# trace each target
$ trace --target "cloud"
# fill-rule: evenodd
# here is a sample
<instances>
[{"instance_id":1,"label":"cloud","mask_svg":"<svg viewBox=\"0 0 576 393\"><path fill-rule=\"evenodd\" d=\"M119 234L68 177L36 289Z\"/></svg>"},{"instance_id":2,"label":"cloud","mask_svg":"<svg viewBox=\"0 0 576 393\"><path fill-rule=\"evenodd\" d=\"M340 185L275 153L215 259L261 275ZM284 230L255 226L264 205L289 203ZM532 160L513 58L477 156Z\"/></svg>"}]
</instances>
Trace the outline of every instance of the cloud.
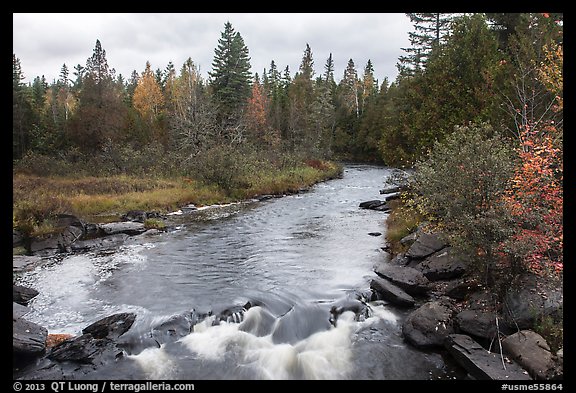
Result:
<instances>
[{"instance_id":1,"label":"cloud","mask_svg":"<svg viewBox=\"0 0 576 393\"><path fill-rule=\"evenodd\" d=\"M376 77L382 80L385 75L392 79L396 76L395 64L402 48L408 45L408 32L411 28L408 18L402 14L309 13L207 13L173 14L140 13L135 14L14 14L13 51L20 60L28 82L38 75L46 75L48 81L57 78L63 62L71 69L77 64L84 65L92 53L96 40L100 40L107 55L109 65L127 78L133 70L144 71L146 61L150 61L153 69L164 69L171 60L178 71L188 57L196 63L205 77L210 70L216 46L227 21L242 35L251 57L252 72L262 74L264 68L268 69L273 59L280 71L289 66L292 76L298 70L307 42L312 50L316 75L322 74L328 55L332 53L336 68L335 75L337 79L341 77L349 58L353 59L360 75L368 59L374 64Z\"/></svg>"}]
</instances>

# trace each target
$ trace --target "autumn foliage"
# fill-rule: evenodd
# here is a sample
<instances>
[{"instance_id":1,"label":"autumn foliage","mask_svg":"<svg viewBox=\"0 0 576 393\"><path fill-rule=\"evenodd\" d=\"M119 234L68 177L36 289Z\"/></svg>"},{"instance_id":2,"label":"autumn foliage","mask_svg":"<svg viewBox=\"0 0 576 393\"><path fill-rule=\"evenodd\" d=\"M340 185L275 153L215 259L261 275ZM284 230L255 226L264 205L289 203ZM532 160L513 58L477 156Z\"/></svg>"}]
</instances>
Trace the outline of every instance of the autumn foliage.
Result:
<instances>
[{"instance_id":1,"label":"autumn foliage","mask_svg":"<svg viewBox=\"0 0 576 393\"><path fill-rule=\"evenodd\" d=\"M516 217L519 228L509 243L508 251L516 258L521 258L525 266L531 270L542 273L553 271L559 272L563 270L563 190L562 186L563 176L563 167L561 150L554 146L551 136L528 136L520 153L521 164L516 170L511 188L507 193L506 200L514 217Z\"/></svg>"}]
</instances>

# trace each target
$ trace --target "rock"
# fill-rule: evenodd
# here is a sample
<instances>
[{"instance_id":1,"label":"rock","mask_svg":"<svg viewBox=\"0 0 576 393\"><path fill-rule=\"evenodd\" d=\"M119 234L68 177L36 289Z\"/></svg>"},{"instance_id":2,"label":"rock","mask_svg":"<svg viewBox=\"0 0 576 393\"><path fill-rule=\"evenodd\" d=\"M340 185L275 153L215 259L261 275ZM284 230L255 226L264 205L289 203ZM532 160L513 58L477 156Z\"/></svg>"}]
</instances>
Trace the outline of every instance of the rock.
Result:
<instances>
[{"instance_id":1,"label":"rock","mask_svg":"<svg viewBox=\"0 0 576 393\"><path fill-rule=\"evenodd\" d=\"M511 284L505 296L505 321L511 329L530 329L543 317L550 317L557 322L561 321L563 316L563 288L562 283L548 282L543 278L539 278L532 274L526 274L519 277L517 281Z\"/></svg>"},{"instance_id":2,"label":"rock","mask_svg":"<svg viewBox=\"0 0 576 393\"><path fill-rule=\"evenodd\" d=\"M28 256L18 255L13 257L13 272L20 272L27 271L31 270L40 265L47 262L47 260L42 258L38 256Z\"/></svg>"},{"instance_id":3,"label":"rock","mask_svg":"<svg viewBox=\"0 0 576 393\"><path fill-rule=\"evenodd\" d=\"M39 292L32 288L17 285L13 285L13 301L27 307L29 301L39 294Z\"/></svg>"},{"instance_id":4,"label":"rock","mask_svg":"<svg viewBox=\"0 0 576 393\"><path fill-rule=\"evenodd\" d=\"M85 240L78 241L71 245L72 251L77 252L82 252L100 250L104 250L115 249L124 243L128 238L128 234L121 234L113 235L100 238Z\"/></svg>"},{"instance_id":5,"label":"rock","mask_svg":"<svg viewBox=\"0 0 576 393\"><path fill-rule=\"evenodd\" d=\"M136 316L134 313L119 313L101 319L88 326L82 330L82 334L89 334L98 339L105 338L116 339L130 329L135 320Z\"/></svg>"},{"instance_id":6,"label":"rock","mask_svg":"<svg viewBox=\"0 0 576 393\"><path fill-rule=\"evenodd\" d=\"M496 337L497 330L496 323L496 314L477 310L466 309L457 314L455 318L455 322L460 331L478 337L489 339Z\"/></svg>"},{"instance_id":7,"label":"rock","mask_svg":"<svg viewBox=\"0 0 576 393\"><path fill-rule=\"evenodd\" d=\"M72 244L84 236L85 232L85 223L75 216L66 214L58 214L53 224L56 231L42 238L32 238L30 241L30 252L35 255L46 256L52 256L56 254L70 252L71 243Z\"/></svg>"},{"instance_id":8,"label":"rock","mask_svg":"<svg viewBox=\"0 0 576 393\"><path fill-rule=\"evenodd\" d=\"M382 235L382 233L378 232L371 232L367 234L371 236L377 237Z\"/></svg>"},{"instance_id":9,"label":"rock","mask_svg":"<svg viewBox=\"0 0 576 393\"><path fill-rule=\"evenodd\" d=\"M429 256L415 267L422 272L430 281L443 280L448 280L460 277L467 272L467 265L459 258L453 255L450 246Z\"/></svg>"},{"instance_id":10,"label":"rock","mask_svg":"<svg viewBox=\"0 0 576 393\"><path fill-rule=\"evenodd\" d=\"M189 334L193 331L193 327L198 321L198 317L194 310L190 312L172 316L152 328L152 337L160 344L169 342L173 342Z\"/></svg>"},{"instance_id":11,"label":"rock","mask_svg":"<svg viewBox=\"0 0 576 393\"><path fill-rule=\"evenodd\" d=\"M413 244L417 237L417 232L415 231L404 237L400 240L401 245L405 246L409 246Z\"/></svg>"},{"instance_id":12,"label":"rock","mask_svg":"<svg viewBox=\"0 0 576 393\"><path fill-rule=\"evenodd\" d=\"M390 194L385 197L385 201L388 202L392 200L395 200L400 198L401 196L401 192L395 192Z\"/></svg>"},{"instance_id":13,"label":"rock","mask_svg":"<svg viewBox=\"0 0 576 393\"><path fill-rule=\"evenodd\" d=\"M400 192L403 188L404 187L398 186L393 186L379 190L379 193L382 194L387 194L396 193Z\"/></svg>"},{"instance_id":14,"label":"rock","mask_svg":"<svg viewBox=\"0 0 576 393\"><path fill-rule=\"evenodd\" d=\"M15 247L22 246L24 241L24 238L20 231L13 229L13 248Z\"/></svg>"},{"instance_id":15,"label":"rock","mask_svg":"<svg viewBox=\"0 0 576 393\"><path fill-rule=\"evenodd\" d=\"M104 224L99 225L100 229L107 235L126 234L130 236L140 234L146 231L143 223L135 222L127 221L129 222L116 222Z\"/></svg>"},{"instance_id":16,"label":"rock","mask_svg":"<svg viewBox=\"0 0 576 393\"><path fill-rule=\"evenodd\" d=\"M411 295L423 295L428 291L429 287L428 288L429 281L420 271L406 266L393 265L389 263L379 263L374 270L376 274L391 281L393 283Z\"/></svg>"},{"instance_id":17,"label":"rock","mask_svg":"<svg viewBox=\"0 0 576 393\"><path fill-rule=\"evenodd\" d=\"M13 320L17 319L22 317L31 311L31 309L30 308L15 302L13 302Z\"/></svg>"},{"instance_id":18,"label":"rock","mask_svg":"<svg viewBox=\"0 0 576 393\"><path fill-rule=\"evenodd\" d=\"M402 326L402 332L405 340L411 344L418 348L425 349L442 346L446 337L450 334L454 333L453 318L455 311L451 304L446 301L439 300L425 303L409 315L404 322Z\"/></svg>"},{"instance_id":19,"label":"rock","mask_svg":"<svg viewBox=\"0 0 576 393\"><path fill-rule=\"evenodd\" d=\"M147 218L147 214L145 211L141 210L131 210L121 216L121 220L123 221L127 221L143 223Z\"/></svg>"},{"instance_id":20,"label":"rock","mask_svg":"<svg viewBox=\"0 0 576 393\"><path fill-rule=\"evenodd\" d=\"M61 362L70 361L79 363L97 365L106 363L122 355L122 350L117 346L115 341L131 327L136 317L135 313L119 313L101 319L83 329L81 336L71 339L65 341L51 349L47 357L48 359Z\"/></svg>"},{"instance_id":21,"label":"rock","mask_svg":"<svg viewBox=\"0 0 576 393\"><path fill-rule=\"evenodd\" d=\"M502 348L511 358L528 371L534 379L550 379L554 377L556 372L556 365L553 354L551 353L550 348L544 338L538 334L530 330L523 330L505 338L502 342Z\"/></svg>"},{"instance_id":22,"label":"rock","mask_svg":"<svg viewBox=\"0 0 576 393\"><path fill-rule=\"evenodd\" d=\"M415 305L415 300L411 296L395 285L391 282L386 279L380 278L373 278L369 287L379 294L378 299L386 300L392 304L403 307L411 307Z\"/></svg>"},{"instance_id":23,"label":"rock","mask_svg":"<svg viewBox=\"0 0 576 393\"><path fill-rule=\"evenodd\" d=\"M80 240L92 239L98 237L105 236L104 232L100 229L99 225L94 223L86 223L85 226L85 234L83 238Z\"/></svg>"},{"instance_id":24,"label":"rock","mask_svg":"<svg viewBox=\"0 0 576 393\"><path fill-rule=\"evenodd\" d=\"M407 257L406 257L404 253L400 253L393 257L389 262L390 264L400 266L406 266L410 261L411 260Z\"/></svg>"},{"instance_id":25,"label":"rock","mask_svg":"<svg viewBox=\"0 0 576 393\"><path fill-rule=\"evenodd\" d=\"M258 196L255 198L259 201L264 201L275 198L274 197L274 195L266 194Z\"/></svg>"},{"instance_id":26,"label":"rock","mask_svg":"<svg viewBox=\"0 0 576 393\"><path fill-rule=\"evenodd\" d=\"M373 200L369 201L363 202L359 204L359 207L365 209L381 211L386 211L390 210L390 208L386 203L385 201L377 200Z\"/></svg>"},{"instance_id":27,"label":"rock","mask_svg":"<svg viewBox=\"0 0 576 393\"><path fill-rule=\"evenodd\" d=\"M367 305L364 301L357 299L352 299L349 298L339 301L330 308L330 316L329 320L332 325L336 326L339 316L348 311L353 312L355 316L354 319L357 321L362 321L368 318L372 315L372 311L369 305Z\"/></svg>"},{"instance_id":28,"label":"rock","mask_svg":"<svg viewBox=\"0 0 576 393\"><path fill-rule=\"evenodd\" d=\"M106 338L100 339L95 338L90 334L84 334L71 340L65 341L53 348L51 350L47 357L49 359L62 362L67 361L82 363L94 363L95 359L100 356L106 351L114 347L112 340Z\"/></svg>"},{"instance_id":29,"label":"rock","mask_svg":"<svg viewBox=\"0 0 576 393\"><path fill-rule=\"evenodd\" d=\"M474 279L468 279L464 280L455 280L446 287L444 293L447 296L456 300L464 300L468 297L473 293L481 289L483 287Z\"/></svg>"},{"instance_id":30,"label":"rock","mask_svg":"<svg viewBox=\"0 0 576 393\"><path fill-rule=\"evenodd\" d=\"M503 365L501 357L499 353L490 353L470 337L466 335L458 334L449 334L445 340L444 345L453 358L475 379L482 380L530 380L528 373L515 363L508 362Z\"/></svg>"},{"instance_id":31,"label":"rock","mask_svg":"<svg viewBox=\"0 0 576 393\"><path fill-rule=\"evenodd\" d=\"M43 353L46 348L45 342L48 333L46 328L21 318L13 319L13 351L16 355L23 356L37 356Z\"/></svg>"},{"instance_id":32,"label":"rock","mask_svg":"<svg viewBox=\"0 0 576 393\"><path fill-rule=\"evenodd\" d=\"M443 239L443 235L435 233L431 234L427 233L421 229L417 231L416 239L410 247L406 253L406 255L412 259L423 259L432 254L442 249L449 244Z\"/></svg>"}]
</instances>

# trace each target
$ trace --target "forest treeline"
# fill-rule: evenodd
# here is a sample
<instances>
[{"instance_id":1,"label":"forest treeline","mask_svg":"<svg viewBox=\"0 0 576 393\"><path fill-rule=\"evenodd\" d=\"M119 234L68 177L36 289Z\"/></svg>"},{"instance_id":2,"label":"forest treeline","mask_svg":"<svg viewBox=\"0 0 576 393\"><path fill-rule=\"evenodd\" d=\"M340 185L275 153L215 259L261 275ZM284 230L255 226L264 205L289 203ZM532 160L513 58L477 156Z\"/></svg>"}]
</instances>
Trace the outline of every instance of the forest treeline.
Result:
<instances>
[{"instance_id":1,"label":"forest treeline","mask_svg":"<svg viewBox=\"0 0 576 393\"><path fill-rule=\"evenodd\" d=\"M218 42L208 80L202 78L191 57L178 69L171 62L163 69L154 70L148 61L140 73L134 70L130 76L117 75L108 64L105 51L99 40L85 65L77 64L72 72L66 64L62 66L59 79L49 83L40 75L31 83L23 84L24 71L17 56L13 54L13 159L28 164L39 156L80 162L91 156L99 156L100 168L119 173L134 170L125 157L140 158L134 162L151 166L168 157L181 164L200 159L202 154L217 146L247 146L268 152L298 152L310 158L337 158L381 162L391 166L410 166L427 153L435 141L444 139L456 125L484 121L507 131L510 137L521 138L520 131L526 123L561 119L561 114L550 109L558 92L549 90L535 75L548 54L562 45L561 15L551 14L410 14L415 27L410 36L411 46L398 61L399 74L394 82L376 80L371 60L359 71L351 58L338 84L335 80L332 54L325 62L322 74L315 75L312 48L306 44L299 69L292 78L289 68L280 70L273 59L268 69L252 75L248 47L228 21ZM186 170L164 163L163 169Z\"/></svg>"}]
</instances>

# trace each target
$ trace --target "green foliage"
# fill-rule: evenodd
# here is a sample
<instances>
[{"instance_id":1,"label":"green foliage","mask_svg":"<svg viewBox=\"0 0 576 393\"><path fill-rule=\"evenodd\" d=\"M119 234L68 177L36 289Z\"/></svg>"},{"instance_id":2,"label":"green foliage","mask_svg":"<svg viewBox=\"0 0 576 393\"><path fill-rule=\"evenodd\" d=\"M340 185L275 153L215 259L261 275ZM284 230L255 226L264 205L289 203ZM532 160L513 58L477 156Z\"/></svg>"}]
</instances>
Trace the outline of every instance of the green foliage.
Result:
<instances>
[{"instance_id":1,"label":"green foliage","mask_svg":"<svg viewBox=\"0 0 576 393\"><path fill-rule=\"evenodd\" d=\"M245 100L250 96L250 58L248 55L248 50L240 33L235 31L230 22L226 22L224 31L221 34L215 53L212 65L213 71L209 73L211 80L210 82L216 102L220 105L220 114L224 120L231 114L244 105Z\"/></svg>"},{"instance_id":2,"label":"green foliage","mask_svg":"<svg viewBox=\"0 0 576 393\"><path fill-rule=\"evenodd\" d=\"M427 159L416 164L416 170L409 183L414 193L414 202L424 215L435 217L443 230L449 235L453 244L461 251L480 264L480 270L487 272L494 262L494 252L500 243L513 234L514 228L512 220L503 199L513 173L515 162L514 152L507 142L486 123L468 126L456 127L454 132L442 143L436 143Z\"/></svg>"}]
</instances>

